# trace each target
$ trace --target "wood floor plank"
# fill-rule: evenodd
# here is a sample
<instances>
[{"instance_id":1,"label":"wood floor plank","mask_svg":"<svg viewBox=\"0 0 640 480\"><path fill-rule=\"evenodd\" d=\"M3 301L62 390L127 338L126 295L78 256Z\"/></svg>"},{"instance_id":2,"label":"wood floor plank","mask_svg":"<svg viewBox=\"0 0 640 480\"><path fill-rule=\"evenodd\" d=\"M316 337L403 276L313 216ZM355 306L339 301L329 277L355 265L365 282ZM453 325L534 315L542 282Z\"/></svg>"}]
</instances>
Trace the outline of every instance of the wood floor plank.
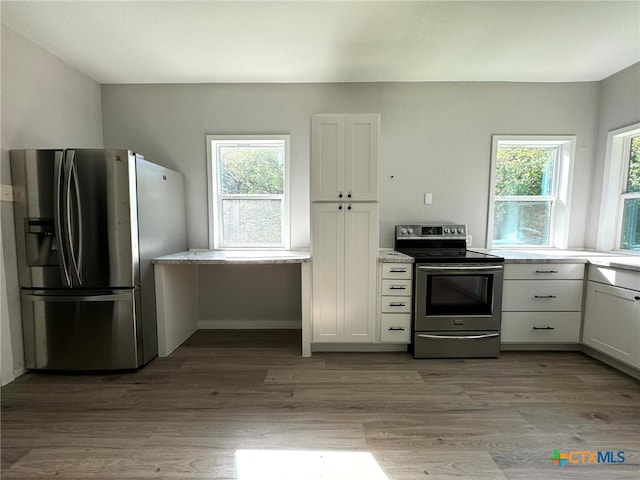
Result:
<instances>
[{"instance_id":1,"label":"wood floor plank","mask_svg":"<svg viewBox=\"0 0 640 480\"><path fill-rule=\"evenodd\" d=\"M300 356L300 331L273 331L198 331L168 358L157 358L138 371L78 375L29 373L1 389L1 450L3 479L73 479L235 479L234 452L239 449L371 452L390 480L439 480L640 479L640 382L577 352L503 352L498 359L415 360L408 353L318 353L307 359ZM626 463L618 465L556 465L549 461L554 449L565 451L576 449L625 452Z\"/></svg>"}]
</instances>

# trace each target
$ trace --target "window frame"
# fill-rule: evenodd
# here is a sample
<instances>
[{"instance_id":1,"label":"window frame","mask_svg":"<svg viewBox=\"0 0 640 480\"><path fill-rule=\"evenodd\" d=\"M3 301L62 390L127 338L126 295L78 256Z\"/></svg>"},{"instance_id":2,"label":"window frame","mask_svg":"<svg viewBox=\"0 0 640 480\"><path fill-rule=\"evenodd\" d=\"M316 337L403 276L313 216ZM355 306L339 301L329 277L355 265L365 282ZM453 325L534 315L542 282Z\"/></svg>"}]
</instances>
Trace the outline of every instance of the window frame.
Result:
<instances>
[{"instance_id":1,"label":"window frame","mask_svg":"<svg viewBox=\"0 0 640 480\"><path fill-rule=\"evenodd\" d=\"M286 250L290 248L290 134L243 134L241 135L206 135L209 230L209 248L217 250ZM249 145L265 144L272 142L284 142L283 189L283 194L226 194L220 193L220 165L217 150L218 145L236 145L240 144ZM282 244L225 244L223 237L223 221L222 204L225 199L243 200L272 199L282 200L282 220L281 224Z\"/></svg>"},{"instance_id":2,"label":"window frame","mask_svg":"<svg viewBox=\"0 0 640 480\"><path fill-rule=\"evenodd\" d=\"M627 254L640 255L640 250L621 249L624 211L624 200L631 198L640 198L640 192L626 193L629 169L631 139L640 135L640 122L608 132L603 176L602 191L596 248L603 251L617 251ZM617 212L613 216L611 212Z\"/></svg>"},{"instance_id":3,"label":"window frame","mask_svg":"<svg viewBox=\"0 0 640 480\"><path fill-rule=\"evenodd\" d=\"M488 216L486 242L487 248L532 249L559 248L567 248L568 242L571 193L576 140L576 135L492 135L492 142ZM497 156L499 147L520 146L558 147L558 152L554 164L552 195L510 196L496 197L497 165ZM497 198L501 201L513 201L534 202L551 201L549 220L549 241L546 245L532 244L510 244L502 243L494 245L493 240L495 206Z\"/></svg>"}]
</instances>

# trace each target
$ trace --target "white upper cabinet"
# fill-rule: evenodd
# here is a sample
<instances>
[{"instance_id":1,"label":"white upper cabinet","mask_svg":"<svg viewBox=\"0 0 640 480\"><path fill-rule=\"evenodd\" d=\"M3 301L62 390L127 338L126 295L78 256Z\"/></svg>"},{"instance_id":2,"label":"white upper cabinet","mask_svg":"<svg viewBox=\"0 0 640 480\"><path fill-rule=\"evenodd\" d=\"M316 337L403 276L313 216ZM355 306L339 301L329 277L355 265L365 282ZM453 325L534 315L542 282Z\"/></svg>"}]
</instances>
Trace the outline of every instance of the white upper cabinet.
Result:
<instances>
[{"instance_id":1,"label":"white upper cabinet","mask_svg":"<svg viewBox=\"0 0 640 480\"><path fill-rule=\"evenodd\" d=\"M377 201L377 162L378 152L379 118L378 114L361 114L357 115L312 115L311 184L311 201Z\"/></svg>"}]
</instances>

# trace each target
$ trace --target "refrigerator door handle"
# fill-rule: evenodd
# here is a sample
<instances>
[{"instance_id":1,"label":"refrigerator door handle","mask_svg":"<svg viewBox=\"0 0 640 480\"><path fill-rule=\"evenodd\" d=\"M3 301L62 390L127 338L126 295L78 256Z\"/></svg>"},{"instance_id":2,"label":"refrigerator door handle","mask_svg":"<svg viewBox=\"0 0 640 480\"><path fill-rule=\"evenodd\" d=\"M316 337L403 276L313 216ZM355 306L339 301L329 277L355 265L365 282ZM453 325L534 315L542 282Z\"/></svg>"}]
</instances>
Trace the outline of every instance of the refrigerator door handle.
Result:
<instances>
[{"instance_id":1,"label":"refrigerator door handle","mask_svg":"<svg viewBox=\"0 0 640 480\"><path fill-rule=\"evenodd\" d=\"M81 287L82 285L82 278L83 248L83 219L79 187L79 183L77 162L75 160L75 151L74 153L71 172L73 177L76 207L78 223L77 222L78 232L78 244L77 249L78 253L77 270L77 278Z\"/></svg>"},{"instance_id":2,"label":"refrigerator door handle","mask_svg":"<svg viewBox=\"0 0 640 480\"><path fill-rule=\"evenodd\" d=\"M70 262L72 267L71 273L77 286L82 286L82 280L80 272L81 264L82 233L81 222L82 217L81 213L79 195L79 185L74 150L68 150L66 153L67 158L66 169L66 193L65 197L66 211L66 225L68 237L68 242ZM76 216L79 224L74 226L74 216L72 210L71 194L72 186L73 179L74 196L76 211ZM78 242L78 255L76 255L76 246L74 240L74 227L77 226Z\"/></svg>"},{"instance_id":3,"label":"refrigerator door handle","mask_svg":"<svg viewBox=\"0 0 640 480\"><path fill-rule=\"evenodd\" d=\"M66 224L64 213L63 175L64 166L63 155L63 151L56 151L54 159L55 177L54 203L55 229L55 233L57 241L57 246L58 258L63 278L63 283L67 286L71 286L71 278L68 267L67 260L67 253L65 235L63 231L63 224Z\"/></svg>"},{"instance_id":4,"label":"refrigerator door handle","mask_svg":"<svg viewBox=\"0 0 640 480\"><path fill-rule=\"evenodd\" d=\"M132 295L130 291L126 293L110 293L100 294L78 295L56 295L32 293L23 293L22 297L33 301L46 302L100 302L130 300Z\"/></svg>"}]
</instances>

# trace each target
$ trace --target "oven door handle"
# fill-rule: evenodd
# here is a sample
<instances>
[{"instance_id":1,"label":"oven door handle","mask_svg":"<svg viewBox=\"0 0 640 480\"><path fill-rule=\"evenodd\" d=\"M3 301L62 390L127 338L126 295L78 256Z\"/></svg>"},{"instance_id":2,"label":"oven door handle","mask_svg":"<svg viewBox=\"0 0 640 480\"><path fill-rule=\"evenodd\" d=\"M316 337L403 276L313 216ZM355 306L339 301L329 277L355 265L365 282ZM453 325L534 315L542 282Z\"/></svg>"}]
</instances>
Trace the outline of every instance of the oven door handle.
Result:
<instances>
[{"instance_id":1,"label":"oven door handle","mask_svg":"<svg viewBox=\"0 0 640 480\"><path fill-rule=\"evenodd\" d=\"M423 338L433 339L460 340L470 340L492 338L498 337L501 333L489 333L491 334L471 335L460 336L444 335L418 334L417 336Z\"/></svg>"},{"instance_id":2,"label":"oven door handle","mask_svg":"<svg viewBox=\"0 0 640 480\"><path fill-rule=\"evenodd\" d=\"M421 271L432 271L436 272L445 271L465 271L488 272L498 272L503 270L503 266L477 266L453 265L451 266L420 266L416 268Z\"/></svg>"}]
</instances>

